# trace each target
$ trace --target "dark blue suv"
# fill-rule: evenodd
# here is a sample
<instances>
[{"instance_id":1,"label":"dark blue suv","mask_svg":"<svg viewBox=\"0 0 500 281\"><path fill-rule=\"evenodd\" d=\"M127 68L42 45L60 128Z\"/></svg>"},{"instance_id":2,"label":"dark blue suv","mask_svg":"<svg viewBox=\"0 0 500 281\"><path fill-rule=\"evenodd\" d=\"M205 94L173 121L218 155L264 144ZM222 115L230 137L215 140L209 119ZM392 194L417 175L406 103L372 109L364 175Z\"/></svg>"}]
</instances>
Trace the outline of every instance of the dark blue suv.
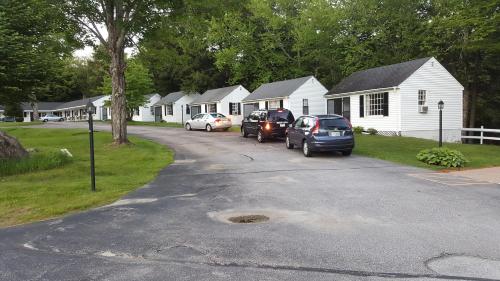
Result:
<instances>
[{"instance_id":1,"label":"dark blue suv","mask_svg":"<svg viewBox=\"0 0 500 281\"><path fill-rule=\"evenodd\" d=\"M343 155L347 156L351 154L355 144L353 131L349 120L339 115L317 115L315 116L301 116L292 124L286 129L286 147L291 150L296 146L301 147L305 156L310 157L314 151L340 151Z\"/></svg>"}]
</instances>

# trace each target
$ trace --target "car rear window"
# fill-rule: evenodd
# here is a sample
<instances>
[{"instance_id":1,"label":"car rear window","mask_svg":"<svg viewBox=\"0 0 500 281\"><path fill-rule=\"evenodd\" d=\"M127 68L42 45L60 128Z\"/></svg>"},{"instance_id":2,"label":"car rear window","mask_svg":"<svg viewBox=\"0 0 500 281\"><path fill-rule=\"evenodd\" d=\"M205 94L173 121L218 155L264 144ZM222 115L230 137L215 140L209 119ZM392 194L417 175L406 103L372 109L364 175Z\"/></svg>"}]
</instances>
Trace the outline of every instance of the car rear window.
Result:
<instances>
[{"instance_id":1,"label":"car rear window","mask_svg":"<svg viewBox=\"0 0 500 281\"><path fill-rule=\"evenodd\" d=\"M347 122L344 118L330 118L328 119L320 119L320 127L321 129L330 130L336 130L334 129L341 130L345 130L349 129L349 126Z\"/></svg>"},{"instance_id":2,"label":"car rear window","mask_svg":"<svg viewBox=\"0 0 500 281\"><path fill-rule=\"evenodd\" d=\"M268 120L274 122L293 122L293 116L290 111L287 111L281 110L279 111L269 111L268 114Z\"/></svg>"},{"instance_id":3,"label":"car rear window","mask_svg":"<svg viewBox=\"0 0 500 281\"><path fill-rule=\"evenodd\" d=\"M214 113L210 114L212 117L217 118L224 118L226 117L222 114L217 113Z\"/></svg>"}]
</instances>

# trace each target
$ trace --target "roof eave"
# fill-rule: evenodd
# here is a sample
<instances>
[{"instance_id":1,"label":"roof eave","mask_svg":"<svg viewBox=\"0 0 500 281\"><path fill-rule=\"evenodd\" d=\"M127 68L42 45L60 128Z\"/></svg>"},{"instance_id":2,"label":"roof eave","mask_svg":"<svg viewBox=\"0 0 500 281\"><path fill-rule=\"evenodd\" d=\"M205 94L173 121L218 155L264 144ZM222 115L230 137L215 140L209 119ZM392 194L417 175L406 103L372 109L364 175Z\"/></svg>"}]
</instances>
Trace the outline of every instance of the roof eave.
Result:
<instances>
[{"instance_id":1,"label":"roof eave","mask_svg":"<svg viewBox=\"0 0 500 281\"><path fill-rule=\"evenodd\" d=\"M357 91L341 93L329 94L327 93L323 96L326 98L339 96L343 96L350 95L367 93L372 92L377 92L387 90L395 90L397 89L399 85L397 86L388 87L382 88L372 89Z\"/></svg>"},{"instance_id":2,"label":"roof eave","mask_svg":"<svg viewBox=\"0 0 500 281\"><path fill-rule=\"evenodd\" d=\"M261 101L265 101L281 99L289 98L291 96L289 95L287 96L278 97L266 98L258 99L246 100L242 100L242 103L249 103Z\"/></svg>"}]
</instances>

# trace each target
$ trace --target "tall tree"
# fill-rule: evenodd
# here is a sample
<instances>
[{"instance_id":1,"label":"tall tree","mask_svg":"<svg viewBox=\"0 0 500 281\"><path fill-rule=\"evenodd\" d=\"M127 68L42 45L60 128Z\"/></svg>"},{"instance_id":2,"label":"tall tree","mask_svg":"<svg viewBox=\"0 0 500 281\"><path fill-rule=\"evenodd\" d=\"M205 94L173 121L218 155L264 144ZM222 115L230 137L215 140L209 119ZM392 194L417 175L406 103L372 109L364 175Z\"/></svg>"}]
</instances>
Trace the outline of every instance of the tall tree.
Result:
<instances>
[{"instance_id":1,"label":"tall tree","mask_svg":"<svg viewBox=\"0 0 500 281\"><path fill-rule=\"evenodd\" d=\"M74 46L73 27L66 22L63 14L59 13L58 8L45 0L28 0L24 1L8 0L0 0L0 102L8 108L18 108L20 102L37 100L42 96L46 96L49 92L50 86L54 84L54 77L59 76L60 67L63 60L71 51ZM27 154L19 144L13 144L16 139L8 137L5 133L0 133L0 157L19 157ZM4 146L10 143L14 145Z\"/></svg>"},{"instance_id":2,"label":"tall tree","mask_svg":"<svg viewBox=\"0 0 500 281\"><path fill-rule=\"evenodd\" d=\"M113 139L115 144L123 144L128 143L126 123L127 116L125 86L125 77L124 75L126 66L125 55L125 48L134 45L134 37L142 34L147 27L152 25L152 21L156 16L167 12L166 7L166 1L152 0L53 0L58 2L69 18L80 26L82 31L87 35L88 43L93 42L92 39L98 40L99 43L106 48L111 59L109 71L111 76L112 86L111 109L112 107L112 131ZM105 29L107 36L103 31Z\"/></svg>"},{"instance_id":3,"label":"tall tree","mask_svg":"<svg viewBox=\"0 0 500 281\"><path fill-rule=\"evenodd\" d=\"M139 57L153 74L155 84L161 94L165 95L173 91L182 90L188 92L202 92L207 89L226 85L228 78L227 72L218 70L214 63L215 59L210 49L207 35L210 25L210 20L220 18L226 13L239 9L244 1L238 0L228 0L224 1L214 0L182 0L175 3L168 17L163 17L158 25L145 34L139 45Z\"/></svg>"},{"instance_id":4,"label":"tall tree","mask_svg":"<svg viewBox=\"0 0 500 281\"><path fill-rule=\"evenodd\" d=\"M146 104L147 100L146 95L153 93L154 89L153 81L149 73L147 68L143 66L137 58L127 59L127 68L125 72L125 78L127 86L126 98L127 100L127 117L130 121L132 117L135 109ZM112 90L111 76L107 75L104 80L103 87L100 89L103 94L111 94Z\"/></svg>"}]
</instances>

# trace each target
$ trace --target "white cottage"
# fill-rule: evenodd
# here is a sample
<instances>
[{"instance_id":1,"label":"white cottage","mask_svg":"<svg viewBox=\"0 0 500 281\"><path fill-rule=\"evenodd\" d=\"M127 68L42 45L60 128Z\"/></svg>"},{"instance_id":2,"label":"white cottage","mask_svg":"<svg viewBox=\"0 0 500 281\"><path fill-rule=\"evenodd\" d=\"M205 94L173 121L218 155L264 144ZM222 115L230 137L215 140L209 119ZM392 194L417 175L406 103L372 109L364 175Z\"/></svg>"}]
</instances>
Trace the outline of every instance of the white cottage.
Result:
<instances>
[{"instance_id":1,"label":"white cottage","mask_svg":"<svg viewBox=\"0 0 500 281\"><path fill-rule=\"evenodd\" d=\"M241 101L251 93L241 85L236 86L233 86L222 88L208 90L191 103L191 114L192 116L199 113L222 113L231 119L233 124L240 125L243 119L241 108Z\"/></svg>"},{"instance_id":2,"label":"white cottage","mask_svg":"<svg viewBox=\"0 0 500 281\"><path fill-rule=\"evenodd\" d=\"M444 103L443 118L443 141L456 142L461 140L461 130L463 121L463 86L434 58L424 58L407 62L374 68L354 73L343 80L324 96L328 99L326 105L328 114L340 114L350 119L353 126L362 126L366 129L375 128L382 134L407 136L438 140L439 116L438 103L441 99Z\"/></svg>"},{"instance_id":3,"label":"white cottage","mask_svg":"<svg viewBox=\"0 0 500 281\"><path fill-rule=\"evenodd\" d=\"M72 121L87 120L86 107L89 100L91 101L96 108L96 113L92 115L94 120L107 120L109 116L109 109L105 105L105 101L109 100L110 96L99 96L82 99L63 103L57 106L54 110L55 113L65 118L65 120Z\"/></svg>"},{"instance_id":4,"label":"white cottage","mask_svg":"<svg viewBox=\"0 0 500 281\"><path fill-rule=\"evenodd\" d=\"M162 98L154 105L155 111L155 122L159 122L162 120L168 122L179 123L183 124L187 120L191 119L191 114L190 105L194 100L200 97L200 93L194 93L188 94L182 91L171 93Z\"/></svg>"},{"instance_id":5,"label":"white cottage","mask_svg":"<svg viewBox=\"0 0 500 281\"><path fill-rule=\"evenodd\" d=\"M154 122L155 120L154 109L154 104L156 104L161 98L162 97L158 94L148 94L150 95L145 95L146 99L146 103L144 105L134 109L132 119L134 121L150 122Z\"/></svg>"},{"instance_id":6,"label":"white cottage","mask_svg":"<svg viewBox=\"0 0 500 281\"><path fill-rule=\"evenodd\" d=\"M264 84L259 87L243 100L244 106L244 115L248 116L252 111L262 109L273 109L282 108L289 109L297 117L302 115L315 114L325 114L326 110L324 106L325 100L324 95L329 91L313 76L304 77Z\"/></svg>"},{"instance_id":7,"label":"white cottage","mask_svg":"<svg viewBox=\"0 0 500 281\"><path fill-rule=\"evenodd\" d=\"M55 111L57 107L63 103L59 102L38 102L37 105L38 109L39 117L42 117L48 114L53 114L61 116ZM34 121L33 114L33 109L30 103L26 102L22 102L20 106L23 112L23 122L30 122ZM0 117L4 117L4 107L0 105Z\"/></svg>"}]
</instances>

